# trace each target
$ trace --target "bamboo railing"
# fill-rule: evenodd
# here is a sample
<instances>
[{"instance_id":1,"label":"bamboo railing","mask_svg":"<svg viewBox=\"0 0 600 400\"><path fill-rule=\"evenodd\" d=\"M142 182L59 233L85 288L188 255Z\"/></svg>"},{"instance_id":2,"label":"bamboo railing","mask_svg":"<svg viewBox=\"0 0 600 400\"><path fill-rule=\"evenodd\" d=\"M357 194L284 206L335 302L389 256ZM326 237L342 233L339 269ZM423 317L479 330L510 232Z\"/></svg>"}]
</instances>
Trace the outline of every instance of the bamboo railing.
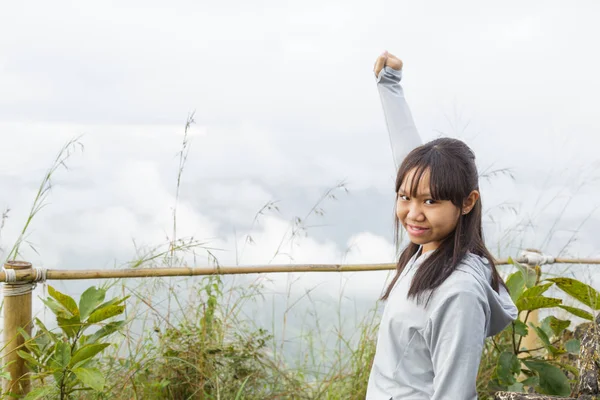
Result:
<instances>
[{"instance_id":1,"label":"bamboo railing","mask_svg":"<svg viewBox=\"0 0 600 400\"><path fill-rule=\"evenodd\" d=\"M251 274L272 273L307 272L356 272L392 270L396 268L396 263L381 263L379 264L308 264L253 266L221 266L208 268L204 267L177 267L141 268L77 270L69 269L50 269L46 271L46 280L75 280L98 279L135 278L160 277L191 276ZM556 258L552 264L577 264L600 265L600 259L584 259ZM36 273L33 268L16 270L17 281L31 281L35 279ZM509 265L508 259L500 259L495 261L496 265ZM514 260L524 264L528 264L528 257L519 257ZM6 275L4 271L0 271L0 281L6 281Z\"/></svg>"},{"instance_id":2,"label":"bamboo railing","mask_svg":"<svg viewBox=\"0 0 600 400\"><path fill-rule=\"evenodd\" d=\"M31 334L32 310L32 301L31 290L18 290L28 283L32 289L34 282L42 280L76 280L192 276L251 274L303 272L350 272L395 270L396 263L364 264L312 264L290 265L242 266L193 267L169 267L80 270L66 269L45 269L35 268L28 262L13 261L5 263L5 269L0 272L0 279L8 290L17 289L12 295L4 294L4 349L3 362L12 379L3 381L4 391L9 391L18 396L26 394L30 391L30 385L27 368L23 359L19 357L16 350L21 348L24 340L17 330L22 329ZM514 261L527 265L555 264L577 264L600 265L600 259L551 258L534 251L524 253ZM496 265L509 265L509 259L497 259ZM529 319L537 320L537 313L533 312ZM505 399L516 397L501 397Z\"/></svg>"}]
</instances>

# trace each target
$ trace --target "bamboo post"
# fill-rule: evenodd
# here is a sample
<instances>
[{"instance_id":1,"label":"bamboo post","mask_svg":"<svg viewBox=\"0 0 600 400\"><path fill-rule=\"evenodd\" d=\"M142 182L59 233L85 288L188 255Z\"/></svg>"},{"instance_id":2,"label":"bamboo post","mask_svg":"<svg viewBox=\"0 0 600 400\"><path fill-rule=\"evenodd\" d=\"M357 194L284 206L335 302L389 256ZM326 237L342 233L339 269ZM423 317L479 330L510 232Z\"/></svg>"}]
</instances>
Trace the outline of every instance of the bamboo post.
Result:
<instances>
[{"instance_id":1,"label":"bamboo post","mask_svg":"<svg viewBox=\"0 0 600 400\"><path fill-rule=\"evenodd\" d=\"M535 331L528 326L528 332L527 336L523 337L522 341L521 346L527 349L535 349L540 347L541 345ZM531 322L532 323L537 326L539 325L539 315L538 310L534 310L529 313L529 315L527 319L527 323ZM524 322L524 315L522 319Z\"/></svg>"},{"instance_id":2,"label":"bamboo post","mask_svg":"<svg viewBox=\"0 0 600 400\"><path fill-rule=\"evenodd\" d=\"M520 258L523 259L524 263L530 271L535 271L536 276L536 280L540 280L541 270L541 265L548 263L555 263L559 261L552 257L547 256L538 250L528 249L523 252ZM529 350L539 348L540 346L540 342L536 332L532 329L528 329L528 333L527 336L523 337L521 342L521 346ZM533 310L522 313L518 316L522 321L527 323L530 322L537 326L539 325L539 310ZM525 356L528 353L524 353Z\"/></svg>"},{"instance_id":3,"label":"bamboo post","mask_svg":"<svg viewBox=\"0 0 600 400\"><path fill-rule=\"evenodd\" d=\"M520 345L521 348L529 349L536 349L540 347L540 342L538 337L535 331L528 326L528 334L522 338ZM539 326L539 310L534 310L528 311L521 312L521 315L519 315L519 319L527 324L531 322L532 323L537 326ZM529 269L535 270L536 265L529 262L526 264ZM533 354L527 353L521 353L518 357L526 357ZM505 398L500 397L496 397L496 399L504 400ZM520 377L525 378L523 372ZM517 399L521 399L520 397Z\"/></svg>"},{"instance_id":4,"label":"bamboo post","mask_svg":"<svg viewBox=\"0 0 600 400\"><path fill-rule=\"evenodd\" d=\"M3 385L3 391L12 393L16 395L23 395L29 392L31 386L27 368L23 359L17 355L17 350L26 350L23 346L24 340L23 336L19 334L18 328L22 328L31 336L32 306L32 284L29 282L12 282L4 284L4 329L3 333L4 341L4 349L3 362L10 375L10 380L4 380ZM7 270L32 270L31 263L20 261L8 261L4 267Z\"/></svg>"},{"instance_id":5,"label":"bamboo post","mask_svg":"<svg viewBox=\"0 0 600 400\"><path fill-rule=\"evenodd\" d=\"M535 331L529 327L527 336L523 337L522 341L521 346L527 349L535 349L540 347L540 342L538 337ZM539 310L536 309L525 313L522 317L522 321L525 322L525 318L527 318L527 324L532 323L537 326L539 326ZM541 273L541 270L535 269L539 267L534 263L528 262L528 268L529 268L537 273Z\"/></svg>"}]
</instances>

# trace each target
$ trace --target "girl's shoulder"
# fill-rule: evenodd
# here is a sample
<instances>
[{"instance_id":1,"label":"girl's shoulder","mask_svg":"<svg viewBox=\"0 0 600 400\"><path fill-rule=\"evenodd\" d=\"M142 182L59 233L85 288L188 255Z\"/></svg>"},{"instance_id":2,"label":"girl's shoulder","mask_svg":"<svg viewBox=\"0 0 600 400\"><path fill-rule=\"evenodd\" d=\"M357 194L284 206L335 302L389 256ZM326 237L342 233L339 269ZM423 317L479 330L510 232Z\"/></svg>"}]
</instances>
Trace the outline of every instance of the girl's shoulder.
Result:
<instances>
[{"instance_id":1,"label":"girl's shoulder","mask_svg":"<svg viewBox=\"0 0 600 400\"><path fill-rule=\"evenodd\" d=\"M434 296L430 313L432 317L448 310L448 306L452 304L469 308L469 312L474 312L474 317L477 315L476 310L482 310L486 319L486 336L495 335L504 329L509 323L517 318L518 311L506 289L501 285L497 292L492 286L491 281L493 264L485 258L472 254L467 254L457 268L439 288L440 289Z\"/></svg>"},{"instance_id":2,"label":"girl's shoulder","mask_svg":"<svg viewBox=\"0 0 600 400\"><path fill-rule=\"evenodd\" d=\"M465 292L481 296L486 298L487 288L490 284L491 280L491 263L485 258L471 253L467 253L454 272L440 285L440 289L448 296Z\"/></svg>"}]
</instances>

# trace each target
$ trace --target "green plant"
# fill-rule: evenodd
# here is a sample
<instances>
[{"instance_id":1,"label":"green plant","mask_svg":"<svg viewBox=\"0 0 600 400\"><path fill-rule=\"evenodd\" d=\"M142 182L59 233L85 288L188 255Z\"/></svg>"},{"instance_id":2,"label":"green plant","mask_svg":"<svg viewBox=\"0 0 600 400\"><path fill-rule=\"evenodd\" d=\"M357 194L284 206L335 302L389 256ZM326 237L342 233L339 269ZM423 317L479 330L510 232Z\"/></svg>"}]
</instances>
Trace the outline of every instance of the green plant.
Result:
<instances>
[{"instance_id":1,"label":"green plant","mask_svg":"<svg viewBox=\"0 0 600 400\"><path fill-rule=\"evenodd\" d=\"M165 382L161 388L155 387L154 396L166 398L205 399L218 398L222 399L240 397L243 393L244 398L263 398L260 393L264 395L268 376L267 371L264 367L264 350L271 337L264 329L246 332L242 329L227 330L218 304L223 300L223 285L219 276L212 276L204 279L198 294L199 306L195 315L189 315L174 326L168 326L163 329L156 328L158 345L156 354L151 367L145 368L138 380L142 382L148 379Z\"/></svg>"},{"instance_id":2,"label":"green plant","mask_svg":"<svg viewBox=\"0 0 600 400\"><path fill-rule=\"evenodd\" d=\"M105 290L94 287L88 288L80 297L79 304L71 297L56 290L51 286L47 286L50 297L41 300L55 314L59 332L52 332L39 319L35 318L36 333L31 337L23 330L19 331L25 338L25 349L17 352L25 360L32 374L33 382L40 384L24 398L28 400L51 398L70 399L78 392L90 390L101 392L105 385L104 375L97 366L97 358L110 344L103 341L122 328L126 321L121 320L105 323L109 319L124 313L126 297L112 299L105 302ZM97 328L93 333L86 333L93 327Z\"/></svg>"},{"instance_id":3,"label":"green plant","mask_svg":"<svg viewBox=\"0 0 600 400\"><path fill-rule=\"evenodd\" d=\"M480 373L480 392L483 397L493 391L505 391L524 392L531 390L541 394L568 396L572 393L572 385L578 377L578 370L574 364L580 345L579 340L573 337L573 332L567 329L571 326L571 321L560 319L552 315L547 316L537 325L527 321L533 310L559 308L583 319L593 321L593 314L581 308L566 306L560 298L543 296L552 286L556 287L593 311L600 309L600 294L592 287L577 280L563 277L542 279L540 266L533 268L509 260L518 270L509 276L506 282L512 297L522 317L511 324L502 332L492 339L492 345L486 347ZM533 332L539 339L542 346L538 348L524 348L522 339Z\"/></svg>"}]
</instances>

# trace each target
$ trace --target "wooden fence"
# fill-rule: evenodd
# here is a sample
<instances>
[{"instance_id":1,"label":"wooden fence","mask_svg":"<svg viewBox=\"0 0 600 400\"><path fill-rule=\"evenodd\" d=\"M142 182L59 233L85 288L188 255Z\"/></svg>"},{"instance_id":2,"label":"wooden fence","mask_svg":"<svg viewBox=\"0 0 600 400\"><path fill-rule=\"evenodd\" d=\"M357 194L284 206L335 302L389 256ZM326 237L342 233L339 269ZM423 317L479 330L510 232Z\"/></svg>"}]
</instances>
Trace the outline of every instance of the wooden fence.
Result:
<instances>
[{"instance_id":1,"label":"wooden fence","mask_svg":"<svg viewBox=\"0 0 600 400\"><path fill-rule=\"evenodd\" d=\"M133 278L245 274L305 272L347 272L392 270L396 267L394 263L372 264L326 264L280 265L232 267L222 266L211 268L176 267L158 268L77 270L45 269L33 267L29 262L11 261L6 263L0 274L0 282L4 282L4 349L3 362L12 378L4 380L3 387L5 391L9 390L16 395L23 395L31 391L27 368L23 359L15 351L23 346L24 339L18 332L19 328L31 335L32 315L32 290L36 282L48 280L71 280ZM526 252L514 260L527 265L555 264L577 264L600 265L600 259L585 259L555 258L544 256L537 252ZM551 399L558 398L531 394L498 393L496 399L500 400ZM591 346L600 343L596 329L591 334L582 343ZM592 362L592 368L596 380L598 377L597 362ZM510 260L500 259L495 261L497 265L508 264ZM598 396L598 385L596 381L596 387L587 391L594 390L593 396ZM529 318L537 322L537 315L535 311ZM578 388L587 387L585 382L580 382ZM594 397L580 397L580 400L596 399ZM598 358L595 346L591 354ZM587 371L583 376L589 377L591 372ZM581 391L582 396L588 396L587 392Z\"/></svg>"}]
</instances>

